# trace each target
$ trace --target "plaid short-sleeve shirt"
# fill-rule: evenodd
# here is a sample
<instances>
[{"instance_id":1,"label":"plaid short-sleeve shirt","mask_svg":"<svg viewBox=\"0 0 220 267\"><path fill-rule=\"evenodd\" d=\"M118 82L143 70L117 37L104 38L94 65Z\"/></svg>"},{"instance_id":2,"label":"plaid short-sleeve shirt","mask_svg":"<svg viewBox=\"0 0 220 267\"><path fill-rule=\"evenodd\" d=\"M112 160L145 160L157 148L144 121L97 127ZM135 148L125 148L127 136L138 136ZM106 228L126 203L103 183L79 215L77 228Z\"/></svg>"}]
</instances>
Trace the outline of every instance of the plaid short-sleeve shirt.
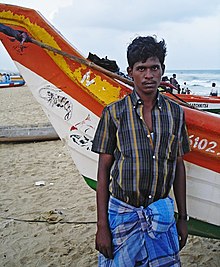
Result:
<instances>
[{"instance_id":1,"label":"plaid short-sleeve shirt","mask_svg":"<svg viewBox=\"0 0 220 267\"><path fill-rule=\"evenodd\" d=\"M183 109L177 104L158 92L157 100L152 112L152 118L153 134L150 132L143 119L143 102L137 95L135 91L124 98L105 107L99 123L93 142L92 151L99 153L114 154L114 163L111 169L110 188L109 188L111 195L133 206L147 206L151 203L161 198L167 197L174 180L176 167L177 157L181 156L190 151L189 141L186 128Z\"/></svg>"}]
</instances>

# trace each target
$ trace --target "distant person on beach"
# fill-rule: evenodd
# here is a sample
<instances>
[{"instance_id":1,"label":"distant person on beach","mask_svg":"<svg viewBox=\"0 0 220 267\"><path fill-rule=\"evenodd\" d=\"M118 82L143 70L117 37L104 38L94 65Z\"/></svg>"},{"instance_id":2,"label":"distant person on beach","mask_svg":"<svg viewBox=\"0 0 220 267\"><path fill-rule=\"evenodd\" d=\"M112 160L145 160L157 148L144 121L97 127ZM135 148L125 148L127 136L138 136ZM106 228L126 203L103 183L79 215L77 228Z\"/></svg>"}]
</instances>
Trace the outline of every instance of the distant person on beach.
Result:
<instances>
[{"instance_id":1,"label":"distant person on beach","mask_svg":"<svg viewBox=\"0 0 220 267\"><path fill-rule=\"evenodd\" d=\"M210 96L218 96L218 91L216 87L216 83L212 83L212 88L210 94Z\"/></svg>"},{"instance_id":2,"label":"distant person on beach","mask_svg":"<svg viewBox=\"0 0 220 267\"><path fill-rule=\"evenodd\" d=\"M189 141L182 107L159 92L158 88L165 69L164 61L166 54L166 45L164 40L158 41L153 36L135 38L127 48L128 73L134 82L134 90L122 99L105 107L98 125L93 142L92 151L99 154L97 193L97 220L96 248L99 252L99 266L115 266L119 267L142 266L180 266L179 250L185 246L188 234L187 225L186 192L186 179L184 163L182 157L186 153L190 151ZM174 201L169 195L172 185L179 215L176 222L174 216Z\"/></svg>"},{"instance_id":3,"label":"distant person on beach","mask_svg":"<svg viewBox=\"0 0 220 267\"><path fill-rule=\"evenodd\" d=\"M184 85L181 92L183 94L190 94L191 92L191 91L188 87L185 81L184 84Z\"/></svg>"},{"instance_id":4,"label":"distant person on beach","mask_svg":"<svg viewBox=\"0 0 220 267\"><path fill-rule=\"evenodd\" d=\"M169 91L170 89L171 88L165 85L160 85L158 89L161 91ZM163 82L169 83L169 79L168 76L163 76L161 80Z\"/></svg>"},{"instance_id":5,"label":"distant person on beach","mask_svg":"<svg viewBox=\"0 0 220 267\"><path fill-rule=\"evenodd\" d=\"M181 92L181 88L179 84L178 83L177 92L179 95Z\"/></svg>"},{"instance_id":6,"label":"distant person on beach","mask_svg":"<svg viewBox=\"0 0 220 267\"><path fill-rule=\"evenodd\" d=\"M182 94L186 94L185 88L182 88L181 93Z\"/></svg>"},{"instance_id":7,"label":"distant person on beach","mask_svg":"<svg viewBox=\"0 0 220 267\"><path fill-rule=\"evenodd\" d=\"M170 78L170 83L177 88L178 88L178 84L179 84L177 80L176 79L176 74L172 74L174 75Z\"/></svg>"},{"instance_id":8,"label":"distant person on beach","mask_svg":"<svg viewBox=\"0 0 220 267\"><path fill-rule=\"evenodd\" d=\"M187 87L186 92L186 94L191 94L191 90Z\"/></svg>"}]
</instances>

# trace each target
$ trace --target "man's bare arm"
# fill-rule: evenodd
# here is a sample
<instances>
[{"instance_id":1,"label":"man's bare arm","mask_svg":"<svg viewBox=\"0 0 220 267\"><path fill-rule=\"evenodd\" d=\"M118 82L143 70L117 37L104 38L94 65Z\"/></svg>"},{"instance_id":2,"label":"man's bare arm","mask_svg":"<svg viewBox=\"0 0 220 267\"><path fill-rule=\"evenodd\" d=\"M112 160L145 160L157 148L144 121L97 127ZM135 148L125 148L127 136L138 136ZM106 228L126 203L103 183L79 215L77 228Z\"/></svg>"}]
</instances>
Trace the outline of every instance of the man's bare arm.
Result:
<instances>
[{"instance_id":1,"label":"man's bare arm","mask_svg":"<svg viewBox=\"0 0 220 267\"><path fill-rule=\"evenodd\" d=\"M173 185L174 191L178 212L180 216L177 221L177 228L178 234L180 238L180 251L185 245L187 240L188 234L187 223L185 218L183 218L186 214L187 216L186 199L186 176L184 163L182 157L178 157L177 161L176 172L175 180Z\"/></svg>"},{"instance_id":2,"label":"man's bare arm","mask_svg":"<svg viewBox=\"0 0 220 267\"><path fill-rule=\"evenodd\" d=\"M107 258L113 258L112 243L112 239L109 227L108 220L108 210L109 192L110 170L114 160L113 156L109 154L99 154L98 176L97 191L96 195L97 199L97 216L98 222L97 222L96 245L96 249L101 253Z\"/></svg>"}]
</instances>

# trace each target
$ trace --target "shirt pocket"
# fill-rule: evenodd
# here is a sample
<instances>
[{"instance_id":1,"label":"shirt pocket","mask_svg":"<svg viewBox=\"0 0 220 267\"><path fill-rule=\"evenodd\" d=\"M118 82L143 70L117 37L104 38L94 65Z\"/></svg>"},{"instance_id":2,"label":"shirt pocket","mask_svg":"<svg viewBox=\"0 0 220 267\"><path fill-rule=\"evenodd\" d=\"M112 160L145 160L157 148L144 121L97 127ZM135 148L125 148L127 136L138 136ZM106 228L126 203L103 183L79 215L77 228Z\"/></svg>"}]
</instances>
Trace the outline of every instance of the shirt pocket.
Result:
<instances>
[{"instance_id":1,"label":"shirt pocket","mask_svg":"<svg viewBox=\"0 0 220 267\"><path fill-rule=\"evenodd\" d=\"M158 157L164 159L165 159L172 162L173 161L177 158L179 145L178 137L176 135L169 133L163 133L161 136L160 144L158 150Z\"/></svg>"}]
</instances>

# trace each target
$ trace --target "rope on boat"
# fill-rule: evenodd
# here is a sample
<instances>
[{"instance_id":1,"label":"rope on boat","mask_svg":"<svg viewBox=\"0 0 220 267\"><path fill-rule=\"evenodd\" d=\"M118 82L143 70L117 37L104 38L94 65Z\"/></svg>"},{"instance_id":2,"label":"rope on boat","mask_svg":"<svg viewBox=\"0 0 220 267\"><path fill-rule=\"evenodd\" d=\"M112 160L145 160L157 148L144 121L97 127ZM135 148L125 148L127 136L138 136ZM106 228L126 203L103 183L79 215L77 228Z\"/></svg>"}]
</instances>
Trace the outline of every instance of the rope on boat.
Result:
<instances>
[{"instance_id":1,"label":"rope on boat","mask_svg":"<svg viewBox=\"0 0 220 267\"><path fill-rule=\"evenodd\" d=\"M52 52L59 54L72 60L77 62L78 63L83 64L91 68L101 72L108 76L112 78L120 81L130 86L134 86L134 85L133 81L130 80L110 71L109 71L102 67L96 64L95 63L83 58L80 58L76 56L63 51L55 48L44 43L36 40L32 38L30 38L30 42L40 47ZM179 97L165 89L165 91L169 93L176 98L178 103L189 108L200 110L196 108L195 108Z\"/></svg>"},{"instance_id":2,"label":"rope on boat","mask_svg":"<svg viewBox=\"0 0 220 267\"><path fill-rule=\"evenodd\" d=\"M30 38L30 42L39 46L43 48L53 52L61 55L77 62L78 63L83 64L89 67L99 71L105 74L110 77L121 81L131 86L134 86L133 81L127 79L117 74L107 70L86 59L77 57L78 56L73 55L63 51L50 46L46 44L36 40L32 38Z\"/></svg>"}]
</instances>

